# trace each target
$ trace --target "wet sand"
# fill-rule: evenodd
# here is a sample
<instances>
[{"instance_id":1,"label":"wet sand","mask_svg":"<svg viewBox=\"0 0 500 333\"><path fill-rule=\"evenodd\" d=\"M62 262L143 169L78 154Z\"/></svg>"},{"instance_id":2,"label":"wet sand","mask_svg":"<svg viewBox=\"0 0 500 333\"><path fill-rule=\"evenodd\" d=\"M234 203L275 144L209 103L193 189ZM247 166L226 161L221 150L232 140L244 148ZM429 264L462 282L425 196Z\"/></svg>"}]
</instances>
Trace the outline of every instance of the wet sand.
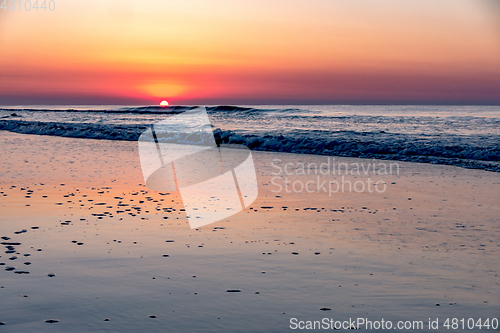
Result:
<instances>
[{"instance_id":1,"label":"wet sand","mask_svg":"<svg viewBox=\"0 0 500 333\"><path fill-rule=\"evenodd\" d=\"M259 198L247 209L227 219L196 229L190 228L178 194L152 191L144 186L135 142L77 139L15 134L0 131L3 160L0 170L0 234L3 250L0 256L0 319L0 331L11 332L167 331L176 332L281 332L290 330L290 319L309 320L363 318L374 320L421 320L427 323L429 318L500 318L499 254L500 248L499 200L500 176L496 173L445 166L399 162L399 174L368 176L386 186L382 193L352 192L335 193L277 190L286 175L292 183L305 184L318 179L316 174L296 175L301 163L327 163L327 157L252 151L258 176ZM378 161L336 157L336 162L370 164ZM290 163L290 175L278 174L274 165ZM367 175L345 175L346 181L366 181ZM327 175L320 179L339 180L338 176Z\"/></svg>"}]
</instances>

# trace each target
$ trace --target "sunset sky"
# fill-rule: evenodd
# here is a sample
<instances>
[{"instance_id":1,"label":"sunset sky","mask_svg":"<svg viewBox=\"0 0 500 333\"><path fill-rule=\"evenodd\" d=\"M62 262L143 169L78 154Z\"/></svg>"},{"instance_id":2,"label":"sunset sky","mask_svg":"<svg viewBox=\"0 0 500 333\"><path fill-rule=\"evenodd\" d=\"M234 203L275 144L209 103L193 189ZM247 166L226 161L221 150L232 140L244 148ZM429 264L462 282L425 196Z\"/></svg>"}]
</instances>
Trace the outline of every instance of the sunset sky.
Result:
<instances>
[{"instance_id":1,"label":"sunset sky","mask_svg":"<svg viewBox=\"0 0 500 333\"><path fill-rule=\"evenodd\" d=\"M0 9L0 105L70 104L156 104L165 98L172 104L412 104L500 104L500 0L258 0L246 1L224 0L141 0L89 0L83 1L55 0L55 11L27 11L23 8L12 11Z\"/></svg>"}]
</instances>

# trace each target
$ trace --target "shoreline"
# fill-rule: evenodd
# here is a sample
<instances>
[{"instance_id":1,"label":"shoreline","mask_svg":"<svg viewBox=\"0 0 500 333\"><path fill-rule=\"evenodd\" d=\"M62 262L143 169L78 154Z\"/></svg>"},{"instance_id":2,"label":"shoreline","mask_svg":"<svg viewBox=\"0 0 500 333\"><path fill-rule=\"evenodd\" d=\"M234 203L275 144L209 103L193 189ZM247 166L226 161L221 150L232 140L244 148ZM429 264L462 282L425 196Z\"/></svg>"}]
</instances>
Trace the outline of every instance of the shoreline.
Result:
<instances>
[{"instance_id":1,"label":"shoreline","mask_svg":"<svg viewBox=\"0 0 500 333\"><path fill-rule=\"evenodd\" d=\"M264 331L280 332L289 330L289 319L314 320L332 316L320 308L331 308L335 318L364 317L374 320L426 320L430 317L493 317L500 308L498 258L500 253L497 197L500 181L498 174L447 166L400 162L398 175L381 176L387 187L385 193L345 192L330 196L323 192L273 192L272 179L278 170L271 165L272 159L281 159L281 166L291 162L291 181L307 184L314 176L294 173L302 164L326 162L325 156L260 152L253 151L260 196L249 208L228 218L197 229L190 229L178 194L152 191L144 187L135 143L0 133L5 157L0 174L1 202L0 237L10 237L18 254L1 254L0 279L0 320L5 331L70 331L108 330L127 331L148 330L241 332ZM18 274L2 269L8 265L31 274ZM361 159L339 158L346 162L362 163ZM364 180L363 176L351 175L350 181ZM59 323L47 324L46 319L58 319ZM240 293L227 293L235 288Z\"/></svg>"},{"instance_id":2,"label":"shoreline","mask_svg":"<svg viewBox=\"0 0 500 333\"><path fill-rule=\"evenodd\" d=\"M462 145L462 138L454 139L420 138L407 134L405 138L401 133L371 132L358 133L354 132L346 136L340 132L338 137L334 136L329 139L322 138L320 144L309 135L294 137L293 135L285 137L281 134L265 133L264 137L252 133L248 134L233 131L228 129L222 130L218 128L215 120L215 135L220 137L223 143L242 144L247 146L254 151L263 151L357 158L376 159L387 161L395 161L444 165L451 165L469 169L477 169L500 173L500 163L498 159L498 153L491 147L484 147L478 143L479 137L471 138L469 144ZM0 131L6 131L21 134L118 141L137 141L140 136L147 126L137 124L133 125L129 124L115 125L107 124L46 122L0 119Z\"/></svg>"}]
</instances>

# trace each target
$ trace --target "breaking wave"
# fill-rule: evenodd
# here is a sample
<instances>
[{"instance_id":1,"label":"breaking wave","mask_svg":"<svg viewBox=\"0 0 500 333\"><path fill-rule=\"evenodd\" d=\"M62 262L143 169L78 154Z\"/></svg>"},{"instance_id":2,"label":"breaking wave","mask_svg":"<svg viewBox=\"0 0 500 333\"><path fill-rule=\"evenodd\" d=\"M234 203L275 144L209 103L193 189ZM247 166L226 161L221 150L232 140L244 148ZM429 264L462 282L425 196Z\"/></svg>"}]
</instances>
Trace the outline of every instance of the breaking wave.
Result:
<instances>
[{"instance_id":1,"label":"breaking wave","mask_svg":"<svg viewBox=\"0 0 500 333\"><path fill-rule=\"evenodd\" d=\"M258 108L238 106L213 106L207 108L214 130L215 137L223 143L234 144L243 144L254 150L308 154L385 159L451 165L500 172L500 117L492 116L478 116L463 112L459 115L455 113L445 116L426 114L415 116L413 112L394 114L383 110L374 115L361 112L347 112L344 108L327 112L291 106L279 108L271 107ZM136 107L81 109L54 109L0 108L0 129L18 133L92 139L119 140L135 141L152 124L167 116L195 108L191 106L180 106L166 107L146 106Z\"/></svg>"}]
</instances>

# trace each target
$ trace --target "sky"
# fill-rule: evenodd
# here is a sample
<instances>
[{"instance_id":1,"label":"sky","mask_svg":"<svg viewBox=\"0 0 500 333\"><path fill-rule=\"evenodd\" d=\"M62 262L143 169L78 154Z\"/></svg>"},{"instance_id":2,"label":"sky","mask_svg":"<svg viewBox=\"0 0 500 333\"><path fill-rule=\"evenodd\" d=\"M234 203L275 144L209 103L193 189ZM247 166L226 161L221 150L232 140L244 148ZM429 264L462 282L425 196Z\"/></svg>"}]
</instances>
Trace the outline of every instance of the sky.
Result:
<instances>
[{"instance_id":1,"label":"sky","mask_svg":"<svg viewBox=\"0 0 500 333\"><path fill-rule=\"evenodd\" d=\"M172 104L390 104L500 104L500 1L494 0L184 0L88 0L84 1L52 0L53 11L43 9L26 11L26 1L20 11L18 1L14 10L0 9L0 105L101 104L124 105L154 105L165 99Z\"/></svg>"}]
</instances>

